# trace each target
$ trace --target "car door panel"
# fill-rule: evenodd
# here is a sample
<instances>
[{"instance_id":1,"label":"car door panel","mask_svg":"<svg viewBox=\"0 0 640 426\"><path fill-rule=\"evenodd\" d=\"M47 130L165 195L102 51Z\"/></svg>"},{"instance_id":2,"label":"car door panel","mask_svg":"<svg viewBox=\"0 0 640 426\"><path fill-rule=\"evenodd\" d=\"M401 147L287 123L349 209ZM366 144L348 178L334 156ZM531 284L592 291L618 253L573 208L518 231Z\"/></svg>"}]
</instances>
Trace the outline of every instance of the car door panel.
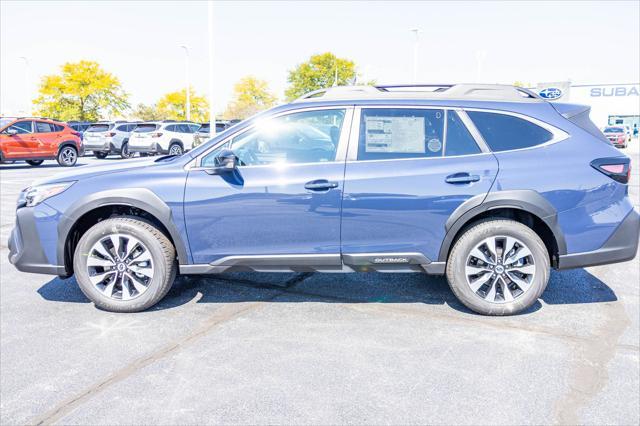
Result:
<instances>
[{"instance_id":1,"label":"car door panel","mask_svg":"<svg viewBox=\"0 0 640 426\"><path fill-rule=\"evenodd\" d=\"M204 157L199 167L190 169L186 183L184 208L187 231L194 263L211 264L230 256L277 256L273 261L288 265L300 263L299 256L307 256L301 263L313 263L340 267L340 218L346 149L351 108L323 108L318 114L342 114L342 131L337 137L332 125L321 129L303 127L307 131L298 141L300 145L290 146L288 139L292 133L290 127L282 131L280 120L292 120L296 113L276 118L271 127L269 120L263 121L254 130L240 131L240 136L232 135ZM216 151L220 149L235 148L241 165L232 172L212 175L207 158L213 158ZM316 111L298 113L301 119L308 119L305 115ZM246 258L245 263L258 262L257 258ZM299 126L295 121L286 126Z\"/></svg>"},{"instance_id":2,"label":"car door panel","mask_svg":"<svg viewBox=\"0 0 640 426\"><path fill-rule=\"evenodd\" d=\"M339 253L340 229L340 209L344 163L305 165L292 165L284 169L276 166L240 167L238 172L230 176L209 175L203 170L189 171L185 195L185 215L192 255L195 263L208 263L227 256L293 254L320 254ZM324 191L313 191L305 188L305 184L320 178L335 182L338 186Z\"/></svg>"}]
</instances>

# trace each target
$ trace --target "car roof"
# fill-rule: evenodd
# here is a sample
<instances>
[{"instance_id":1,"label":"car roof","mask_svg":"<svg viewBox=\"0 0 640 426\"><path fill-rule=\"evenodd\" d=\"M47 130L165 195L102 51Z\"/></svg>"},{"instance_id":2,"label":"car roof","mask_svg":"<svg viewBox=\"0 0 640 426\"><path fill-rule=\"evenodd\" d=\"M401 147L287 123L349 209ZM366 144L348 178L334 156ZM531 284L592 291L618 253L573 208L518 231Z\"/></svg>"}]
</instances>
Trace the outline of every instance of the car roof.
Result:
<instances>
[{"instance_id":1,"label":"car roof","mask_svg":"<svg viewBox=\"0 0 640 426\"><path fill-rule=\"evenodd\" d=\"M545 102L539 96L527 89L510 85L488 84L429 84L413 85L399 84L397 85L358 86L337 86L310 92L295 100L291 103L314 102L321 102L333 100L445 100L519 102L536 103Z\"/></svg>"}]
</instances>

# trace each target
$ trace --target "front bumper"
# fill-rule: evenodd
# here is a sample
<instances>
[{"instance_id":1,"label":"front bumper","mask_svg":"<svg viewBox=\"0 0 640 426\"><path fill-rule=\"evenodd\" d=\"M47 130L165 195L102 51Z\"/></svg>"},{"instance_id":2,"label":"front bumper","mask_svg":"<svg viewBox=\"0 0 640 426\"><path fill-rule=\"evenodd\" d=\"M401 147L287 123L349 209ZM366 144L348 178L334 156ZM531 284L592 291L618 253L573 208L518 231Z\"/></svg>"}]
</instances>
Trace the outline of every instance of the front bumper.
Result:
<instances>
[{"instance_id":1,"label":"front bumper","mask_svg":"<svg viewBox=\"0 0 640 426\"><path fill-rule=\"evenodd\" d=\"M68 276L64 265L53 265L49 263L42 247L38 232L36 226L34 214L34 209L29 207L24 207L16 210L16 225L12 231L8 243L9 253L8 260L19 270L25 272L46 274L63 276Z\"/></svg>"},{"instance_id":2,"label":"front bumper","mask_svg":"<svg viewBox=\"0 0 640 426\"><path fill-rule=\"evenodd\" d=\"M558 269L569 269L623 262L634 258L638 249L640 234L640 214L634 209L632 209L610 237L606 241L601 248L590 252L586 252L563 255L559 256Z\"/></svg>"}]
</instances>

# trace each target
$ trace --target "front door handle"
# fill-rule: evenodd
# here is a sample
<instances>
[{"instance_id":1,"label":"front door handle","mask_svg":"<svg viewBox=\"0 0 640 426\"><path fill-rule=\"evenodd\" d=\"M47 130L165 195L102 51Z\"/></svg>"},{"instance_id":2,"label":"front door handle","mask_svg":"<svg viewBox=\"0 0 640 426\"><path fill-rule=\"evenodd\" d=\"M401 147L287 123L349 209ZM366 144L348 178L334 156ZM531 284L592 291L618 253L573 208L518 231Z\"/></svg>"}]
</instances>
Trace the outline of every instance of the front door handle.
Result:
<instances>
[{"instance_id":1,"label":"front door handle","mask_svg":"<svg viewBox=\"0 0 640 426\"><path fill-rule=\"evenodd\" d=\"M315 180L308 182L304 185L305 189L315 191L324 191L338 187L338 182L329 181L325 179L318 179L320 180Z\"/></svg>"},{"instance_id":2,"label":"front door handle","mask_svg":"<svg viewBox=\"0 0 640 426\"><path fill-rule=\"evenodd\" d=\"M452 184L460 184L476 182L480 180L480 175L472 175L468 173L456 173L451 175L450 175L445 178L445 182Z\"/></svg>"}]
</instances>

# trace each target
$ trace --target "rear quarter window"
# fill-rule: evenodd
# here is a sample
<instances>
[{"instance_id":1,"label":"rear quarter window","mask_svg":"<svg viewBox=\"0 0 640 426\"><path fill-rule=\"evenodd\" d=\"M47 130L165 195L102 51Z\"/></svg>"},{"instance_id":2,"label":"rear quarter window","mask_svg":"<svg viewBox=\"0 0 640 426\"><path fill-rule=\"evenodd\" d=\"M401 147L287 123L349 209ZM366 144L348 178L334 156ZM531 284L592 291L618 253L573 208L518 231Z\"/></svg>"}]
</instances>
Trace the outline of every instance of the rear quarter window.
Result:
<instances>
[{"instance_id":1,"label":"rear quarter window","mask_svg":"<svg viewBox=\"0 0 640 426\"><path fill-rule=\"evenodd\" d=\"M490 148L493 152L526 148L540 145L549 141L553 138L553 134L547 130L527 120L517 117L509 115L489 112L471 111L467 111L467 113Z\"/></svg>"}]
</instances>

